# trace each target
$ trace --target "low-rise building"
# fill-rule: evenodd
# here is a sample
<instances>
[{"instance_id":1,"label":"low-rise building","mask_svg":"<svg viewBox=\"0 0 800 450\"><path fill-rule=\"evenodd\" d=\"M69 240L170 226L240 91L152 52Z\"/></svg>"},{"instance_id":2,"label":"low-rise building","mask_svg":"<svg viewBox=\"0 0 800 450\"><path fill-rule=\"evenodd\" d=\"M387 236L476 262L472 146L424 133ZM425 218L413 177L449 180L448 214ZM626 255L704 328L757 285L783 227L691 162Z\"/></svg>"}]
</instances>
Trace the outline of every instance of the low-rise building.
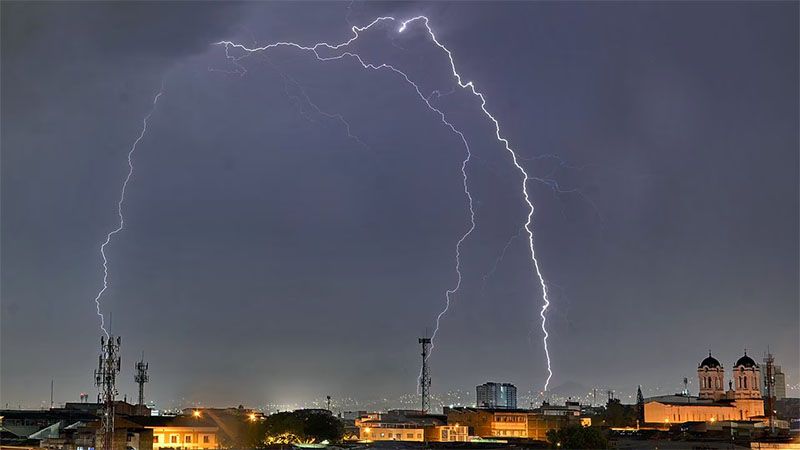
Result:
<instances>
[{"instance_id":1,"label":"low-rise building","mask_svg":"<svg viewBox=\"0 0 800 450\"><path fill-rule=\"evenodd\" d=\"M414 410L392 410L385 413L370 413L355 420L355 424L359 430L359 439L369 441L399 441L422 442L428 441L437 442L465 442L468 438L468 427L458 424L448 424L446 416L442 415L425 414Z\"/></svg>"},{"instance_id":2,"label":"low-rise building","mask_svg":"<svg viewBox=\"0 0 800 450\"><path fill-rule=\"evenodd\" d=\"M220 448L220 428L216 422L207 415L192 415L188 416L154 416L130 418L152 432L152 450L210 450Z\"/></svg>"},{"instance_id":3,"label":"low-rise building","mask_svg":"<svg viewBox=\"0 0 800 450\"><path fill-rule=\"evenodd\" d=\"M646 399L644 406L645 423L651 423L655 424L662 423L669 424L701 421L744 420L739 416L743 416L732 401L722 400L718 401L683 395L666 395Z\"/></svg>"},{"instance_id":4,"label":"low-rise building","mask_svg":"<svg viewBox=\"0 0 800 450\"><path fill-rule=\"evenodd\" d=\"M439 425L425 428L425 440L429 442L466 442L469 440L468 427L460 424L452 424L450 425Z\"/></svg>"},{"instance_id":5,"label":"low-rise building","mask_svg":"<svg viewBox=\"0 0 800 450\"><path fill-rule=\"evenodd\" d=\"M579 402L566 401L564 405L552 405L548 402L543 402L539 408L534 409L534 411L546 416L568 416L579 417L581 414L581 407Z\"/></svg>"},{"instance_id":6,"label":"low-rise building","mask_svg":"<svg viewBox=\"0 0 800 450\"><path fill-rule=\"evenodd\" d=\"M449 407L445 409L448 423L457 423L468 427L470 435L485 438L506 438L545 440L547 431L553 429L559 429L568 425L579 423L579 417L571 413L555 414L546 414L541 410L531 410L517 409L511 410L503 408L495 409L489 408Z\"/></svg>"}]
</instances>

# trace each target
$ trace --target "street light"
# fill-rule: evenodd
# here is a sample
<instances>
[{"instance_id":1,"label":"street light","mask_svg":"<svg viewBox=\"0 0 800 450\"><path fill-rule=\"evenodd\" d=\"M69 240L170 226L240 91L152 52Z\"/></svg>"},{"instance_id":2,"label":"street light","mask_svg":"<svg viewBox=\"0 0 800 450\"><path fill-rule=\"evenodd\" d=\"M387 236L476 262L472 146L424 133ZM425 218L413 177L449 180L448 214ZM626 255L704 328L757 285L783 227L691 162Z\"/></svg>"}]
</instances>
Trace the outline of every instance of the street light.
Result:
<instances>
[{"instance_id":1,"label":"street light","mask_svg":"<svg viewBox=\"0 0 800 450\"><path fill-rule=\"evenodd\" d=\"M192 412L193 417L197 418L201 417L201 413L200 410L193 410L193 414Z\"/></svg>"}]
</instances>

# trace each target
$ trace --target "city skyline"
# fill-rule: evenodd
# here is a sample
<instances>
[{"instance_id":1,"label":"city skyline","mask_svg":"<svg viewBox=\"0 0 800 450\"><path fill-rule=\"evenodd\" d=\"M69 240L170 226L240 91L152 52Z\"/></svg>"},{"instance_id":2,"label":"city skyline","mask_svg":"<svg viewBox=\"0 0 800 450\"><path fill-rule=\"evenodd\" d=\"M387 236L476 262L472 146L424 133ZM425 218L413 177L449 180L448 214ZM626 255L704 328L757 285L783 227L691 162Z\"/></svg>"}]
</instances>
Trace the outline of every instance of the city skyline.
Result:
<instances>
[{"instance_id":1,"label":"city skyline","mask_svg":"<svg viewBox=\"0 0 800 450\"><path fill-rule=\"evenodd\" d=\"M546 314L554 389L605 387L634 395L638 384L655 393L671 394L710 349L727 370L746 350L758 362L768 347L785 373L790 396L799 394L798 265L797 3L613 4L510 3L496 9L486 4L415 3L83 4L3 4L2 201L2 401L12 407L48 396L54 379L58 402L76 401L80 392L91 392L99 334L93 301L103 275L98 246L112 229L131 144L138 145L124 206L126 227L107 247L110 284L102 299L109 331L123 338L120 391L134 398L133 368L142 352L151 366L146 398L208 405L308 404L327 395L367 402L412 396L420 366L416 340L442 323L431 358L432 392L439 399L489 380L508 380L519 388L520 404L548 382L540 317L543 301L523 229L528 211L519 190L519 175L475 98L458 90L443 53L425 33L374 31L357 48L376 62L401 67L467 136L471 160L464 166L464 146L395 74L369 73L351 61L322 62L292 49L232 57L226 39L254 48L272 42L346 42L352 24L365 28L377 17L413 18L424 14L456 60L464 82L474 81L529 174L536 253L552 299ZM445 293L455 285L454 248L458 247L463 277L444 317ZM462 169L469 171L470 205L464 198ZM467 238L473 203L476 227Z\"/></svg>"}]
</instances>

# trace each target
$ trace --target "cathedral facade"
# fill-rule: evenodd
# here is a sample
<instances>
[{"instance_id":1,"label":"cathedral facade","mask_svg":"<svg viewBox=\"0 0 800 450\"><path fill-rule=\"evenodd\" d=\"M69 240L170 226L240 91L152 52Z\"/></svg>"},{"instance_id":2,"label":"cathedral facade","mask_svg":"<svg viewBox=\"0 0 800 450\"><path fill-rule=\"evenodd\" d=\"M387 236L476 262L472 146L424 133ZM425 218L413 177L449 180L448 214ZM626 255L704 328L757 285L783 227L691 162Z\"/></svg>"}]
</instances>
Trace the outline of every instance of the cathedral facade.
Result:
<instances>
[{"instance_id":1,"label":"cathedral facade","mask_svg":"<svg viewBox=\"0 0 800 450\"><path fill-rule=\"evenodd\" d=\"M658 423L667 424L697 421L732 421L759 420L764 417L764 403L760 391L760 372L758 364L746 353L735 362L731 380L728 381L726 391L725 372L720 362L709 353L708 357L701 361L697 369L699 392L697 397L681 394L653 397L644 401L644 422L649 423Z\"/></svg>"}]
</instances>

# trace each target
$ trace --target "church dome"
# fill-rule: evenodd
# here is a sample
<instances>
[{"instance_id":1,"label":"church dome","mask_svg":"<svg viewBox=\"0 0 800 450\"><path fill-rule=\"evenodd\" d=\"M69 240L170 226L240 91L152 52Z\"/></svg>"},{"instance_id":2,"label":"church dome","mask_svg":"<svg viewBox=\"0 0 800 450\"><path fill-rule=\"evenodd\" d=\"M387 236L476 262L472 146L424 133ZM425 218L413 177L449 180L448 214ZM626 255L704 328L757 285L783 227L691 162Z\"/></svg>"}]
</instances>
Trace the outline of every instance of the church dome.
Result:
<instances>
[{"instance_id":1,"label":"church dome","mask_svg":"<svg viewBox=\"0 0 800 450\"><path fill-rule=\"evenodd\" d=\"M756 362L745 353L741 358L739 358L735 364L735 367L743 366L746 367L755 367L757 366Z\"/></svg>"},{"instance_id":2,"label":"church dome","mask_svg":"<svg viewBox=\"0 0 800 450\"><path fill-rule=\"evenodd\" d=\"M716 368L721 367L720 363L716 358L712 357L710 352L709 351L709 356L707 357L700 363L699 368L703 367Z\"/></svg>"}]
</instances>

